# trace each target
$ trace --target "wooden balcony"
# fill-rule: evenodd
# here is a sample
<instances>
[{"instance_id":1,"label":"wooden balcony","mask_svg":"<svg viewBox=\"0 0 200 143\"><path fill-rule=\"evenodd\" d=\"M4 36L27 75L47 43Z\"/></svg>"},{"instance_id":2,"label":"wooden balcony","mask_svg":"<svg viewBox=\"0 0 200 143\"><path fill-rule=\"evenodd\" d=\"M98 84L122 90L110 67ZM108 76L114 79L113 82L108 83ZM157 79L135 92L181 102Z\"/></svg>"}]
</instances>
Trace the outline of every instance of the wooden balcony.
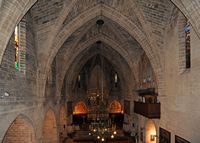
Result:
<instances>
[{"instance_id":1,"label":"wooden balcony","mask_svg":"<svg viewBox=\"0 0 200 143\"><path fill-rule=\"evenodd\" d=\"M134 101L134 112L144 116L151 119L156 118L160 118L160 103L146 103Z\"/></svg>"},{"instance_id":2,"label":"wooden balcony","mask_svg":"<svg viewBox=\"0 0 200 143\"><path fill-rule=\"evenodd\" d=\"M135 91L140 95L138 96L150 95L154 95L154 96L158 94L155 94L155 88L146 88L144 89L139 89Z\"/></svg>"}]
</instances>

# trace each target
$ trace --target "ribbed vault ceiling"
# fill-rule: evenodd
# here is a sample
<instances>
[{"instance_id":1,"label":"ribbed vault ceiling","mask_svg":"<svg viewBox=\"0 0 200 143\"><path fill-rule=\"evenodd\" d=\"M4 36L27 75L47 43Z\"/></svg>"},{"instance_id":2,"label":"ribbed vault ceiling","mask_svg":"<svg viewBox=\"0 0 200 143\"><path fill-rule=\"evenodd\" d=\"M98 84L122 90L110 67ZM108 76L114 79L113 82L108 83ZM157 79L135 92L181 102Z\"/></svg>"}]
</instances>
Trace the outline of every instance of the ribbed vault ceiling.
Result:
<instances>
[{"instance_id":1,"label":"ribbed vault ceiling","mask_svg":"<svg viewBox=\"0 0 200 143\"><path fill-rule=\"evenodd\" d=\"M88 50L91 52L85 52L97 41L101 41L109 46L109 50L106 57L111 60L111 63L115 62L119 54L122 60L121 65L126 64L130 71L129 75L132 75L137 83L138 74L137 67L138 61L142 53L145 51L153 65L159 66L156 69L160 70L159 62L161 61L163 44L164 43L163 38L166 26L170 16L170 11L172 11L174 7L172 3L168 1L163 3L159 1L151 2L140 1L122 0L113 0L109 1L99 0L83 0L75 3L63 20L59 28L57 36L50 50L50 55L53 51L52 58L55 56L58 64L59 70L57 74L57 95L59 95L65 75L71 78L75 78L86 61L81 59L86 59L89 57L94 56L95 50ZM104 19L104 24L100 29L95 22L99 19ZM57 3L53 3L57 6L61 8L66 6L62 0ZM50 23L48 20L41 22L39 22L41 18L35 17L37 24L46 23ZM126 24L131 23L136 27L129 27L126 29ZM59 15L58 12L52 20L59 19ZM126 74L122 71L117 72L122 73L123 80ZM130 31L134 31L137 35L130 34ZM127 82L131 87L134 83ZM116 11L118 15L116 15L111 11ZM143 44L143 39L147 40ZM46 61L52 61L53 59L50 59ZM129 22L125 20L129 18ZM117 63L120 63L119 59ZM46 64L48 67L49 63ZM52 24L56 22L51 22ZM117 69L122 70L122 68Z\"/></svg>"},{"instance_id":2,"label":"ribbed vault ceiling","mask_svg":"<svg viewBox=\"0 0 200 143\"><path fill-rule=\"evenodd\" d=\"M77 77L83 67L90 61L94 62L94 57L96 57L98 55L102 57L103 57L104 61L105 61L104 69L113 67L115 71L117 71L118 74L120 79L121 79L122 86L125 91L130 89L131 86L135 86L133 84L135 80L134 81L134 76L130 68L127 64L127 63L119 53L114 50L113 49L113 48L108 45L104 43L102 43L101 48L98 48L96 43L94 43L79 54L76 58L71 64L66 74L66 78L69 83L68 83L70 86L72 90L77 79ZM111 67L107 66L110 65L111 65ZM109 63L110 64L105 64L107 63Z\"/></svg>"},{"instance_id":3,"label":"ribbed vault ceiling","mask_svg":"<svg viewBox=\"0 0 200 143\"><path fill-rule=\"evenodd\" d=\"M126 84L126 87L133 86L133 80L129 80L132 78L124 76L128 74L135 79L134 74L137 74L137 70L135 70L137 67L138 61L143 51L141 47L137 41L128 33L115 22L107 18L102 16L98 16L82 26L77 30L67 39L58 52L56 58L59 62L58 63L60 71L57 75L57 79L61 79L57 83L58 87L61 87L62 79L67 75L68 82L74 83L73 79L75 80L81 68L87 61L89 57L93 56L98 53L106 57L109 61L115 65L117 71L120 73L124 80ZM95 47L94 49L96 41L102 41L105 48L101 51ZM104 23L101 27L95 22L99 19L103 19ZM58 92L60 91L58 88Z\"/></svg>"},{"instance_id":4,"label":"ribbed vault ceiling","mask_svg":"<svg viewBox=\"0 0 200 143\"><path fill-rule=\"evenodd\" d=\"M158 80L158 85L163 85L164 79L162 72L164 67L162 63L164 59L163 57L165 45L164 37L167 29L171 21L176 14L177 9L173 3L169 0L108 0L56 0L52 1L46 0L38 0L29 12L34 20L34 26L36 33L37 40L38 70L38 78L46 79L54 59L55 59L61 62L58 62L57 85L61 86L66 73L71 70L69 68L77 57L79 55L98 40L100 40L105 44L109 45L110 49L118 53L126 63L135 77L135 81L137 82L138 74L136 70L137 66L137 62L142 52L145 52L151 63ZM13 0L13 4L16 3L16 8L27 5L26 9L22 10L25 12L29 9L30 5L34 5L35 0L29 1L31 2L18 3ZM102 18L105 22L101 34L96 27L96 20ZM39 87L38 91L44 91L39 94L44 96L45 80L38 80ZM1 4L2 7L6 6L11 8L9 1L3 0ZM111 52L106 56L108 57L112 56L112 61L115 61ZM87 53L84 57L89 57L93 53ZM19 13L19 18L23 16L18 10L15 14ZM2 28L1 24L7 19L2 19L0 25ZM7 22L7 26L15 28L13 26L8 26L12 24ZM1 8L2 14L7 11ZM12 32L8 33L11 35ZM0 41L3 45L5 44ZM178 2L174 0L177 4Z\"/></svg>"}]
</instances>

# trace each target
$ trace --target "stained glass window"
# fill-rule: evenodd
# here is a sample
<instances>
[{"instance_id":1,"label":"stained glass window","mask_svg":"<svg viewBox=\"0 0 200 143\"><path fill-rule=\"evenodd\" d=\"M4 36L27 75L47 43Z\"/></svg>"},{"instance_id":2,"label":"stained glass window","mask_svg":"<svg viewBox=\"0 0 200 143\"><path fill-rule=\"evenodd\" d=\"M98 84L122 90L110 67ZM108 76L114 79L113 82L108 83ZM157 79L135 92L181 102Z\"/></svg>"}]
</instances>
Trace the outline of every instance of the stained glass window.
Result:
<instances>
[{"instance_id":1,"label":"stained glass window","mask_svg":"<svg viewBox=\"0 0 200 143\"><path fill-rule=\"evenodd\" d=\"M15 68L18 72L19 70L19 28L18 24L15 28Z\"/></svg>"},{"instance_id":2,"label":"stained glass window","mask_svg":"<svg viewBox=\"0 0 200 143\"><path fill-rule=\"evenodd\" d=\"M186 68L190 68L191 66L191 54L190 50L191 52L190 48L191 50L190 39L190 25L188 21L187 20L185 27L184 26L185 38L185 48L186 56L185 54L186 58L185 56L186 60Z\"/></svg>"},{"instance_id":3,"label":"stained glass window","mask_svg":"<svg viewBox=\"0 0 200 143\"><path fill-rule=\"evenodd\" d=\"M24 77L26 73L26 47L27 49L26 44L26 23L25 19L22 19L19 23L15 28L14 33L14 49L15 51L14 64L16 71L20 71L19 72L20 77Z\"/></svg>"}]
</instances>

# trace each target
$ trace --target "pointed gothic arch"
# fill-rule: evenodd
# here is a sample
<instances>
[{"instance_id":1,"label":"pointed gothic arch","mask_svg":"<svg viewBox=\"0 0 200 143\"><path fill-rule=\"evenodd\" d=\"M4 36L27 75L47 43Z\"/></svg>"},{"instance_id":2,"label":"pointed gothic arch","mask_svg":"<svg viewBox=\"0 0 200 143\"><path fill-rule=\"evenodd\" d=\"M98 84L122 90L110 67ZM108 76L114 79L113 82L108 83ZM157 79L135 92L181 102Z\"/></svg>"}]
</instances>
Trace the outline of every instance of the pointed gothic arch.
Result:
<instances>
[{"instance_id":1,"label":"pointed gothic arch","mask_svg":"<svg viewBox=\"0 0 200 143\"><path fill-rule=\"evenodd\" d=\"M154 122L152 122L154 121L150 119L146 122L145 129L145 143L157 143L156 139L157 135L156 130L156 126Z\"/></svg>"},{"instance_id":2,"label":"pointed gothic arch","mask_svg":"<svg viewBox=\"0 0 200 143\"><path fill-rule=\"evenodd\" d=\"M18 116L17 116L15 120L12 122L5 135L2 143L36 143L35 132L30 120L25 116L24 115L20 115Z\"/></svg>"},{"instance_id":3,"label":"pointed gothic arch","mask_svg":"<svg viewBox=\"0 0 200 143\"><path fill-rule=\"evenodd\" d=\"M122 111L122 106L120 102L116 100L114 100L110 103L109 108L109 112L112 113L121 113Z\"/></svg>"},{"instance_id":4,"label":"pointed gothic arch","mask_svg":"<svg viewBox=\"0 0 200 143\"><path fill-rule=\"evenodd\" d=\"M44 118L43 129L43 143L57 143L58 137L57 131L57 127L56 118L54 113L52 109L49 109L46 113Z\"/></svg>"},{"instance_id":5,"label":"pointed gothic arch","mask_svg":"<svg viewBox=\"0 0 200 143\"><path fill-rule=\"evenodd\" d=\"M51 47L50 55L46 63L41 64L45 73L47 73L49 68L49 66L52 62L59 49L71 34L83 25L96 17L102 13L105 17L113 21L115 21L133 37L137 40L146 53L151 63L157 77L159 88L159 90L160 94L164 94L161 92L164 91L163 88L164 76L163 78L162 65L160 62L159 57L156 53L155 49L151 47L153 46L147 39L144 32L134 23L132 22L126 17L120 14L120 13L113 9L107 6L101 6L97 5L92 8L87 10L78 16L70 22L70 23L63 27L63 30L59 33L58 34L53 43ZM44 82L40 84L42 89L45 85L44 80L40 82ZM82 21L80 23L79 19L80 20ZM40 91L44 92L43 90ZM40 94L43 95L43 93ZM134 29L136 30L131 30Z\"/></svg>"},{"instance_id":6,"label":"pointed gothic arch","mask_svg":"<svg viewBox=\"0 0 200 143\"><path fill-rule=\"evenodd\" d=\"M78 102L75 104L73 113L76 114L84 114L88 112L87 106L86 105L84 101L79 101L81 102Z\"/></svg>"}]
</instances>

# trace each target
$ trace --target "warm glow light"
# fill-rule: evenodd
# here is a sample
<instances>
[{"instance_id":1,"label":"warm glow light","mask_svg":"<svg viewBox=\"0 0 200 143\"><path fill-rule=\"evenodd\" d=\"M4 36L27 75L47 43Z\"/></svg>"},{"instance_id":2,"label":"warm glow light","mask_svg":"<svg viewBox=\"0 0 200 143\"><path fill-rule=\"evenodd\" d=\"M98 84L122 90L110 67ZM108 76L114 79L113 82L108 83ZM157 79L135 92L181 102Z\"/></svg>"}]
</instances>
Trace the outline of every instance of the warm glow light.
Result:
<instances>
[{"instance_id":1,"label":"warm glow light","mask_svg":"<svg viewBox=\"0 0 200 143\"><path fill-rule=\"evenodd\" d=\"M111 138L114 138L114 135L111 135Z\"/></svg>"},{"instance_id":2,"label":"warm glow light","mask_svg":"<svg viewBox=\"0 0 200 143\"><path fill-rule=\"evenodd\" d=\"M118 132L114 131L114 135L115 134Z\"/></svg>"},{"instance_id":3,"label":"warm glow light","mask_svg":"<svg viewBox=\"0 0 200 143\"><path fill-rule=\"evenodd\" d=\"M73 114L82 114L87 113L87 108L86 104L82 101L81 101L77 103L76 104L74 108Z\"/></svg>"},{"instance_id":4,"label":"warm glow light","mask_svg":"<svg viewBox=\"0 0 200 143\"><path fill-rule=\"evenodd\" d=\"M91 135L90 131L89 134L90 135Z\"/></svg>"},{"instance_id":5,"label":"warm glow light","mask_svg":"<svg viewBox=\"0 0 200 143\"><path fill-rule=\"evenodd\" d=\"M18 44L19 40L18 38L20 37L18 37L19 35L19 32L18 34L19 30L17 25L15 28L15 42L17 42Z\"/></svg>"},{"instance_id":6,"label":"warm glow light","mask_svg":"<svg viewBox=\"0 0 200 143\"><path fill-rule=\"evenodd\" d=\"M150 131L150 141L153 142L155 141L156 137L156 131L152 128L148 131Z\"/></svg>"},{"instance_id":7,"label":"warm glow light","mask_svg":"<svg viewBox=\"0 0 200 143\"><path fill-rule=\"evenodd\" d=\"M102 137L101 141L105 141L104 137L103 139Z\"/></svg>"},{"instance_id":8,"label":"warm glow light","mask_svg":"<svg viewBox=\"0 0 200 143\"><path fill-rule=\"evenodd\" d=\"M96 129L95 129L92 131L96 132Z\"/></svg>"},{"instance_id":9,"label":"warm glow light","mask_svg":"<svg viewBox=\"0 0 200 143\"><path fill-rule=\"evenodd\" d=\"M115 83L119 82L118 81L118 77L116 72L115 74Z\"/></svg>"},{"instance_id":10,"label":"warm glow light","mask_svg":"<svg viewBox=\"0 0 200 143\"><path fill-rule=\"evenodd\" d=\"M156 135L150 135L150 139L151 141L155 141Z\"/></svg>"},{"instance_id":11,"label":"warm glow light","mask_svg":"<svg viewBox=\"0 0 200 143\"><path fill-rule=\"evenodd\" d=\"M156 143L156 130L154 122L152 120L148 120L146 124L145 131L146 131L145 138L146 143Z\"/></svg>"},{"instance_id":12,"label":"warm glow light","mask_svg":"<svg viewBox=\"0 0 200 143\"><path fill-rule=\"evenodd\" d=\"M100 139L100 136L97 136L97 139Z\"/></svg>"},{"instance_id":13,"label":"warm glow light","mask_svg":"<svg viewBox=\"0 0 200 143\"><path fill-rule=\"evenodd\" d=\"M119 101L116 100L112 101L109 108L111 109L109 109L111 113L121 113L122 111L122 107Z\"/></svg>"}]
</instances>

